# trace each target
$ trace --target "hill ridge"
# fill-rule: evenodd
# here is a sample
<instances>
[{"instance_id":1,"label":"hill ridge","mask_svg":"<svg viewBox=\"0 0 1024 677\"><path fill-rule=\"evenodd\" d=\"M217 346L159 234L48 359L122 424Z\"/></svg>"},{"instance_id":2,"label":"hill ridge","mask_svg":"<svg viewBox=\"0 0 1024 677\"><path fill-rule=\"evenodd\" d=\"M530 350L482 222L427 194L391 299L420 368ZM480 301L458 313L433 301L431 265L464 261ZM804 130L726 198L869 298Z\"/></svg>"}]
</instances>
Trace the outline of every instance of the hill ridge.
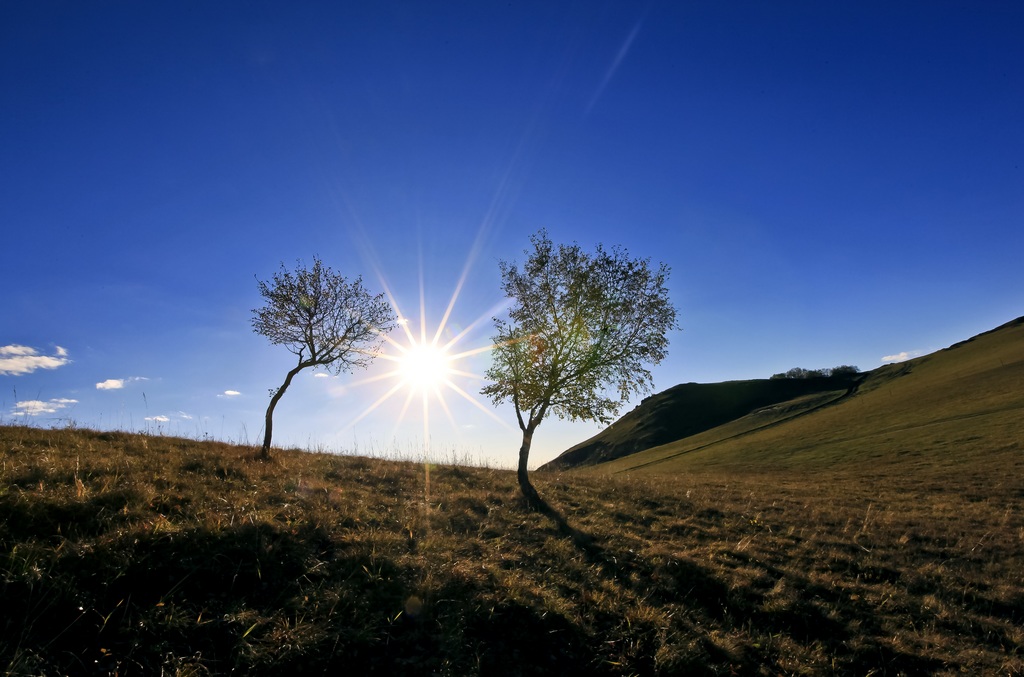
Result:
<instances>
[{"instance_id":1,"label":"hill ridge","mask_svg":"<svg viewBox=\"0 0 1024 677\"><path fill-rule=\"evenodd\" d=\"M930 426L955 426L986 416L996 416L1002 426L996 435L1001 440L1024 439L1024 425L1001 420L1024 407L1024 315L941 350L899 363L886 364L843 381L806 383L804 393L773 387L793 380L761 379L705 384L680 384L649 397L609 427L542 466L546 471L598 466L613 471L633 470L666 464L696 453L710 463L718 451L728 449L738 463L739 448L747 448L745 459L756 450L759 458L773 455L764 449L787 450L782 455L808 449L799 437L812 430L811 441L835 447L880 435L894 435L912 446L911 433ZM733 391L732 409L713 411L697 398ZM765 404L747 396L756 391L774 401ZM877 393L883 391L893 400L882 402ZM990 433L983 431L973 437L986 438Z\"/></svg>"},{"instance_id":2,"label":"hill ridge","mask_svg":"<svg viewBox=\"0 0 1024 677\"><path fill-rule=\"evenodd\" d=\"M857 374L834 377L816 377L801 379L749 379L707 384L697 383L680 384L646 398L635 408L602 432L575 446L540 468L547 470L599 464L706 431L761 410L808 398L825 398L806 403L807 407L798 407L792 416L798 416L835 402L854 393L865 375ZM663 420L670 416L675 417L671 421Z\"/></svg>"}]
</instances>

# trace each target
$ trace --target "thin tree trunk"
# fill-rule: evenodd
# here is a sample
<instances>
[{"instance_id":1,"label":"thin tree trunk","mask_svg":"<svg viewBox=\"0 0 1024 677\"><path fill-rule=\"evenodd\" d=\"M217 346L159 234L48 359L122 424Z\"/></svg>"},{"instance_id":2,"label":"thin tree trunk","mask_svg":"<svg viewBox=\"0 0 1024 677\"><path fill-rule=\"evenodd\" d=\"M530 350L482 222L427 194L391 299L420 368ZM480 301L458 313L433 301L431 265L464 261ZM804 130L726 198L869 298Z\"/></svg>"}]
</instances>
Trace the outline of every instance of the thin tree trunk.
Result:
<instances>
[{"instance_id":1,"label":"thin tree trunk","mask_svg":"<svg viewBox=\"0 0 1024 677\"><path fill-rule=\"evenodd\" d=\"M273 412L277 404L290 384L294 376L306 366L301 363L290 371L289 371L283 384L273 395L267 409L265 417L265 432L263 444L261 449L260 458L264 460L269 460L272 435L273 422L272 420Z\"/></svg>"},{"instance_id":2,"label":"thin tree trunk","mask_svg":"<svg viewBox=\"0 0 1024 677\"><path fill-rule=\"evenodd\" d=\"M537 507L543 503L538 493L529 480L528 469L528 463L529 453L532 442L532 437L535 427L529 425L524 431L522 443L519 454L519 460L517 476L519 485L524 496L530 506Z\"/></svg>"}]
</instances>

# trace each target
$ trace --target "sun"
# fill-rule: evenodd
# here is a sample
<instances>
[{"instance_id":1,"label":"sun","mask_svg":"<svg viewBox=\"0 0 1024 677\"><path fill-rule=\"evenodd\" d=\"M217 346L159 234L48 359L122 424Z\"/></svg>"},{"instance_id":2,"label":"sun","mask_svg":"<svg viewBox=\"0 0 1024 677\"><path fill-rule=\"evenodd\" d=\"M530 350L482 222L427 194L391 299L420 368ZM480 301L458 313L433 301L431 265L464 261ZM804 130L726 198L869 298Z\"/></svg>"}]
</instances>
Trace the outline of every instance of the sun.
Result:
<instances>
[{"instance_id":1,"label":"sun","mask_svg":"<svg viewBox=\"0 0 1024 677\"><path fill-rule=\"evenodd\" d=\"M445 308L432 322L427 307L421 262L418 315L411 318L402 310L379 264L374 264L378 278L397 319L395 332L382 332L383 347L372 356L379 359L375 373L352 384L358 386L391 382L386 391L367 404L346 426L350 428L390 401L397 400L398 408L390 418L395 431L407 417L421 419L424 454L429 455L432 424L439 416L449 422L454 431L465 427L455 420L466 410L453 408L448 401L467 403L494 421L499 427L511 429L509 424L471 394L473 382L486 382L485 376L473 369L474 357L490 352L494 347L489 340L477 347L468 347L464 345L479 327L504 308L504 299L467 324L453 322L452 316L479 246L479 235ZM370 261L376 259L371 250Z\"/></svg>"},{"instance_id":2,"label":"sun","mask_svg":"<svg viewBox=\"0 0 1024 677\"><path fill-rule=\"evenodd\" d=\"M413 340L406 346L401 346L400 351L405 351L398 356L398 374L406 385L417 391L426 392L437 392L448 383L449 377L453 372L452 357L445 348L432 343L423 343Z\"/></svg>"},{"instance_id":3,"label":"sun","mask_svg":"<svg viewBox=\"0 0 1024 677\"><path fill-rule=\"evenodd\" d=\"M464 380L483 380L483 376L466 370L463 361L473 356L489 351L493 348L490 344L476 348L455 350L459 344L476 325L483 321L483 316L443 343L442 338L458 293L453 296L435 331L429 333L422 304L418 331L414 331L408 318L403 315L393 297L388 293L398 319L397 325L402 330L395 336L384 335L385 349L374 356L390 366L379 373L354 384L359 385L391 380L391 387L361 412L349 425L350 427L393 398L403 401L395 419L396 426L408 415L420 409L424 444L429 445L431 422L438 410L456 428L457 423L445 395L452 394L479 409L501 425L507 427L507 423L482 404L459 384Z\"/></svg>"}]
</instances>

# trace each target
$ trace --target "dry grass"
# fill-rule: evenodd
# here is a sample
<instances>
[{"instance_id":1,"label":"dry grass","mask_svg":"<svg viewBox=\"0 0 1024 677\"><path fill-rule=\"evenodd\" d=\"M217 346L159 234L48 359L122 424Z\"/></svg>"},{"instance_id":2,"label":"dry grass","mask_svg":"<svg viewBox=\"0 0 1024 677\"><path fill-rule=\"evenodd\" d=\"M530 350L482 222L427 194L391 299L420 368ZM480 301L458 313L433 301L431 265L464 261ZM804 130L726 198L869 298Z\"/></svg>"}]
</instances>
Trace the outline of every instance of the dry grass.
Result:
<instances>
[{"instance_id":1,"label":"dry grass","mask_svg":"<svg viewBox=\"0 0 1024 677\"><path fill-rule=\"evenodd\" d=\"M536 474L536 486L562 512L572 531L522 506L512 472L282 451L272 463L256 463L251 450L222 444L120 433L0 427L0 667L8 674L322 674L534 675L1021 674L1024 659L1024 481L986 466L960 476L890 472L839 472L617 477Z\"/></svg>"}]
</instances>

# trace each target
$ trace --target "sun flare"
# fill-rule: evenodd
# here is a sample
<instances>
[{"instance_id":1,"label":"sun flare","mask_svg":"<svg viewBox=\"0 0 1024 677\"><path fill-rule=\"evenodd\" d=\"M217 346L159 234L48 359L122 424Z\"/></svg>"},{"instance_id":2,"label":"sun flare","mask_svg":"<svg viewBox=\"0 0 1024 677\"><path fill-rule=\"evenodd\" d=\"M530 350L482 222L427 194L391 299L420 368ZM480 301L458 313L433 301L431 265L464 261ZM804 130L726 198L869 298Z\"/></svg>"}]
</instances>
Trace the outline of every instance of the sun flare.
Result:
<instances>
[{"instance_id":1,"label":"sun flare","mask_svg":"<svg viewBox=\"0 0 1024 677\"><path fill-rule=\"evenodd\" d=\"M490 352L494 347L489 339L477 347L466 346L478 329L506 306L503 299L469 323L453 321L453 313L487 228L481 227L446 307L434 317L429 314L421 262L419 285L418 317L403 312L375 254L367 243L367 257L372 261L380 282L397 318L395 332L383 334L384 346L373 356L381 360L370 376L352 384L390 383L385 392L366 404L360 413L347 424L350 428L390 401L392 407L389 417L395 430L408 417L421 419L424 451L429 453L433 420L446 419L456 433L471 426L459 421L467 410L452 404L469 405L485 415L502 428L512 429L509 423L478 399L474 382L486 382L476 357Z\"/></svg>"},{"instance_id":2,"label":"sun flare","mask_svg":"<svg viewBox=\"0 0 1024 677\"><path fill-rule=\"evenodd\" d=\"M483 380L483 375L469 371L464 361L473 356L490 351L494 347L489 344L476 348L456 350L457 346L477 324L485 320L484 315L456 334L442 341L449 315L457 297L457 292L452 298L447 311L434 332L428 332L426 320L420 318L418 331L414 331L392 296L391 302L399 318L397 324L401 330L396 337L385 336L385 349L376 355L385 363L391 363L391 367L357 383L357 385L383 381L392 381L391 387L361 412L349 425L353 425L393 398L402 401L395 420L397 426L411 410L421 410L424 444L428 446L431 432L431 420L439 412L457 429L455 415L445 396L447 392L477 408L505 428L507 424L466 390L460 382L467 380Z\"/></svg>"},{"instance_id":3,"label":"sun flare","mask_svg":"<svg viewBox=\"0 0 1024 677\"><path fill-rule=\"evenodd\" d=\"M452 370L452 359L445 349L431 343L411 343L399 358L399 371L402 379L409 386L420 391L437 391L447 383L449 375Z\"/></svg>"}]
</instances>

